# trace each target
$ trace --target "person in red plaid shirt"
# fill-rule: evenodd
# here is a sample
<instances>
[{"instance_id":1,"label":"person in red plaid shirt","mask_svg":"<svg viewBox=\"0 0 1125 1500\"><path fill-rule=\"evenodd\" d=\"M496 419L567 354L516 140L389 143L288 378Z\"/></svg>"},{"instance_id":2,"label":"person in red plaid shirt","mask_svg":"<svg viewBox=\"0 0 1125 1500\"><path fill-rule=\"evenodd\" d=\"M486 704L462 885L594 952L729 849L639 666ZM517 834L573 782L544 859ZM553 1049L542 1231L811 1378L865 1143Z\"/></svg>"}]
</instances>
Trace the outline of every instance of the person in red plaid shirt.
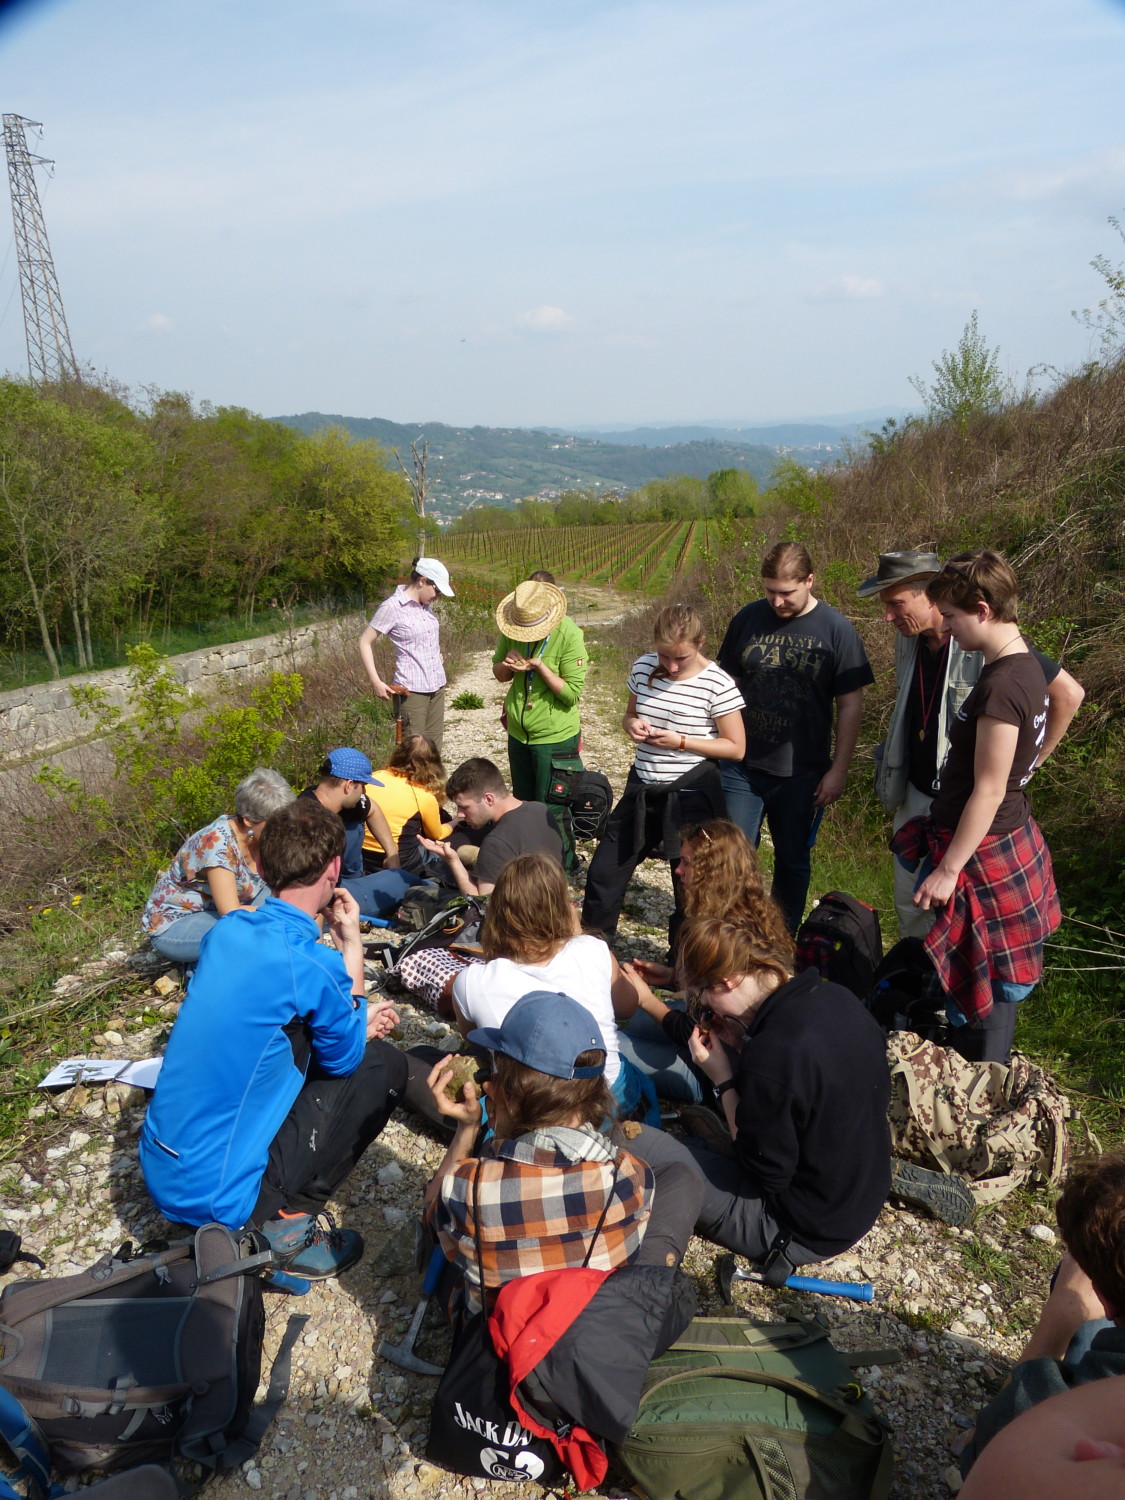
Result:
<instances>
[{"instance_id":1,"label":"person in red plaid shirt","mask_svg":"<svg viewBox=\"0 0 1125 1500\"><path fill-rule=\"evenodd\" d=\"M565 994L537 990L516 1001L499 1027L472 1031L469 1041L493 1052L493 1072L485 1087L494 1137L478 1156L472 1155L481 1121L481 1106L473 1082L465 1083L459 1100L449 1100L450 1059L437 1063L428 1080L439 1111L457 1122L455 1135L424 1197L425 1215L449 1259L463 1272L468 1311L480 1310L482 1274L486 1299L508 1280L545 1271L585 1266L608 1271L629 1263L676 1264L684 1252L702 1196L702 1178L681 1146L682 1161L663 1162L657 1171L602 1131L616 1108L604 1081L605 1054L598 1025L585 1007ZM646 1253L642 1253L659 1176L668 1208ZM657 1132L641 1127L634 1143L639 1151ZM476 1231L479 1227L481 1259L478 1265Z\"/></svg>"},{"instance_id":2,"label":"person in red plaid shirt","mask_svg":"<svg viewBox=\"0 0 1125 1500\"><path fill-rule=\"evenodd\" d=\"M946 990L956 1049L971 1061L1010 1061L1018 1003L1032 991L1042 974L1044 942L1062 920L1049 852L1032 812L1025 788L1042 756L1050 706L1043 672L1017 625L1017 579L1009 563L996 552L980 549L953 557L927 585L926 594L939 608L946 629L964 650L983 653L981 676L951 724L949 752L929 817L909 820L892 838L892 851L921 870L913 901L921 909L939 912L924 945Z\"/></svg>"}]
</instances>

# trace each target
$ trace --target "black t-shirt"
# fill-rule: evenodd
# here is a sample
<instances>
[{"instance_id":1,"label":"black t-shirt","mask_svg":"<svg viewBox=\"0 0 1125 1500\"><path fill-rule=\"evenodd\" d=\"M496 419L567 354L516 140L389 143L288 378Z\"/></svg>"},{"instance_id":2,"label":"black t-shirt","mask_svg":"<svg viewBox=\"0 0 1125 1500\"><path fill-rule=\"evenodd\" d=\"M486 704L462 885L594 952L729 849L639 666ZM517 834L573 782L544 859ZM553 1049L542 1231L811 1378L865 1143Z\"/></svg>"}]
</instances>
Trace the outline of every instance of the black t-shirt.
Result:
<instances>
[{"instance_id":1,"label":"black t-shirt","mask_svg":"<svg viewBox=\"0 0 1125 1500\"><path fill-rule=\"evenodd\" d=\"M831 762L833 704L836 697L852 692L875 681L860 635L844 616L822 601L803 616L782 620L765 599L748 604L731 620L717 658L720 666L734 677L743 694L747 746L745 764L778 776L826 770Z\"/></svg>"},{"instance_id":2,"label":"black t-shirt","mask_svg":"<svg viewBox=\"0 0 1125 1500\"><path fill-rule=\"evenodd\" d=\"M1035 655L1027 652L997 659L983 668L979 679L950 726L950 751L941 775L941 785L932 805L932 818L940 827L955 829L974 787L974 767L978 717L986 715L1019 728L1016 747L1004 797L987 835L1008 833L1022 826L1031 815L1030 803L1024 789L1032 774L1045 741L1049 703L1043 671Z\"/></svg>"},{"instance_id":3,"label":"black t-shirt","mask_svg":"<svg viewBox=\"0 0 1125 1500\"><path fill-rule=\"evenodd\" d=\"M562 864L562 842L556 825L545 804L528 800L496 820L483 838L473 874L478 884L494 884L505 865L518 854L542 853Z\"/></svg>"},{"instance_id":4,"label":"black t-shirt","mask_svg":"<svg viewBox=\"0 0 1125 1500\"><path fill-rule=\"evenodd\" d=\"M938 724L950 645L948 639L939 651L932 651L921 638L912 668L911 688L907 703L907 751L908 779L915 788L928 797L937 790L938 775L937 760ZM1025 638L1031 653L1041 665L1047 685L1057 677L1061 669L1058 663L1041 652Z\"/></svg>"}]
</instances>

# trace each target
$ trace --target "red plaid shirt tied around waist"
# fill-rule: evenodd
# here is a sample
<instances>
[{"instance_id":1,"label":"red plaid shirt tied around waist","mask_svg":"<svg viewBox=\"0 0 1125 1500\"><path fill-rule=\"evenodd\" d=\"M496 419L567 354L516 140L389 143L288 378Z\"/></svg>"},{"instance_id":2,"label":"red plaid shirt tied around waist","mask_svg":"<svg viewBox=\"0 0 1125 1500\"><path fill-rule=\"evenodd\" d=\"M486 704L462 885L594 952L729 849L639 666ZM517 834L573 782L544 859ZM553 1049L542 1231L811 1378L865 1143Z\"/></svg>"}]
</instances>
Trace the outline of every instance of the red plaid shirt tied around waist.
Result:
<instances>
[{"instance_id":1,"label":"red plaid shirt tied around waist","mask_svg":"<svg viewBox=\"0 0 1125 1500\"><path fill-rule=\"evenodd\" d=\"M1062 915L1049 851L1038 824L1031 819L1013 832L985 837L959 875L952 899L940 910L924 945L944 988L971 1024L979 1024L992 1008L992 979L1022 984L1035 984L1042 976L1044 940L1060 926ZM911 818L891 839L891 851L912 867L929 855L936 867L949 847L954 831L937 827L929 817Z\"/></svg>"},{"instance_id":2,"label":"red plaid shirt tied around waist","mask_svg":"<svg viewBox=\"0 0 1125 1500\"><path fill-rule=\"evenodd\" d=\"M491 1290L517 1277L587 1265L594 1270L612 1270L635 1259L647 1228L655 1181L649 1166L592 1130L555 1127L494 1143L482 1159L479 1186L481 1251L485 1286ZM443 1179L440 1196L430 1209L430 1219L448 1259L459 1263L464 1272L469 1303L474 1310L480 1306L474 1233L473 1196L477 1158L465 1160ZM586 1256L609 1194L610 1203L588 1261Z\"/></svg>"}]
</instances>

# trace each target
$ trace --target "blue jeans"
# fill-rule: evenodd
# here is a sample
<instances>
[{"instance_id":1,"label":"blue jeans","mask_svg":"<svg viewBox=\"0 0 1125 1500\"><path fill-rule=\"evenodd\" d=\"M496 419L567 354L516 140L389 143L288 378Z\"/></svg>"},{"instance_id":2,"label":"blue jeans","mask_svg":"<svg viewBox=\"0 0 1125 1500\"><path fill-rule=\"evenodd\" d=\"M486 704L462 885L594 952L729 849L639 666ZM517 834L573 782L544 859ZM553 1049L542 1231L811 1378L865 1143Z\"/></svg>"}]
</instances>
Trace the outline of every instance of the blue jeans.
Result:
<instances>
[{"instance_id":1,"label":"blue jeans","mask_svg":"<svg viewBox=\"0 0 1125 1500\"><path fill-rule=\"evenodd\" d=\"M212 908L189 913L176 920L150 941L153 949L164 957L176 963L193 965L198 960L201 941L219 920L219 913Z\"/></svg>"},{"instance_id":2,"label":"blue jeans","mask_svg":"<svg viewBox=\"0 0 1125 1500\"><path fill-rule=\"evenodd\" d=\"M395 910L410 887L421 882L426 877L398 868L381 870L372 874L340 879L340 885L356 898L362 916L386 916Z\"/></svg>"},{"instance_id":3,"label":"blue jeans","mask_svg":"<svg viewBox=\"0 0 1125 1500\"><path fill-rule=\"evenodd\" d=\"M821 772L801 772L787 778L747 767L741 762L722 761L720 771L729 816L758 848L764 819L768 824L774 851L774 870L771 894L781 908L790 931L795 933L803 918L811 876L811 850L816 824L815 792L821 778Z\"/></svg>"}]
</instances>

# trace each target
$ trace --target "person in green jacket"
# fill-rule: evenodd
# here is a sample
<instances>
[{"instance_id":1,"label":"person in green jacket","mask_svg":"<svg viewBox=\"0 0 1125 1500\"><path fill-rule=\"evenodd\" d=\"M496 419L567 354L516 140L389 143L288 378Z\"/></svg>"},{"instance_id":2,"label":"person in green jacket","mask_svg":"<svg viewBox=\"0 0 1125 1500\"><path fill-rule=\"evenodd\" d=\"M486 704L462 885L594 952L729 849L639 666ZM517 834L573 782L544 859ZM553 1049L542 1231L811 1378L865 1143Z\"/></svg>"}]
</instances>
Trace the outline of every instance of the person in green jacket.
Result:
<instances>
[{"instance_id":1,"label":"person in green jacket","mask_svg":"<svg viewBox=\"0 0 1125 1500\"><path fill-rule=\"evenodd\" d=\"M546 801L553 759L578 752L580 737L579 701L588 665L583 632L566 614L566 596L549 575L540 572L521 584L500 602L495 613L501 635L493 656L493 673L498 682L510 684L504 708L512 793L522 801Z\"/></svg>"}]
</instances>

